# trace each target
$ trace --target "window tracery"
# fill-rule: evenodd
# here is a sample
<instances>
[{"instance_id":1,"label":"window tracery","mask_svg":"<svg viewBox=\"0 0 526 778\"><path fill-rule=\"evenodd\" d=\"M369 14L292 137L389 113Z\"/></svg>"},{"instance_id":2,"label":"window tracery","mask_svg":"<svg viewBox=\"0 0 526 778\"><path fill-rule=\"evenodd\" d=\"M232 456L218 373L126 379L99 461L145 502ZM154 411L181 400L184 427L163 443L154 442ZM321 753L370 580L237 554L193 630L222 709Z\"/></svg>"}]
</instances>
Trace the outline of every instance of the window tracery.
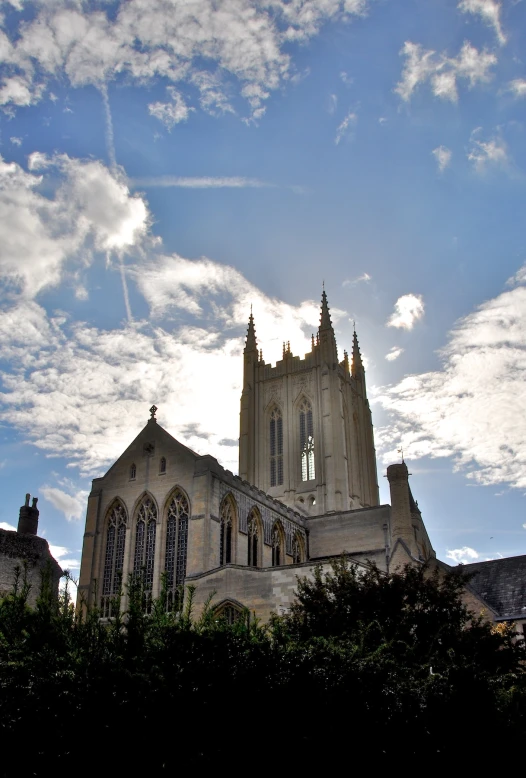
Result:
<instances>
[{"instance_id":1,"label":"window tracery","mask_svg":"<svg viewBox=\"0 0 526 778\"><path fill-rule=\"evenodd\" d=\"M247 563L249 566L258 567L259 539L260 541L260 526L257 515L253 512L249 516L247 523L248 537L248 552Z\"/></svg>"},{"instance_id":2,"label":"window tracery","mask_svg":"<svg viewBox=\"0 0 526 778\"><path fill-rule=\"evenodd\" d=\"M284 563L283 556L283 535L280 527L278 523L275 523L272 532L272 566L278 566Z\"/></svg>"},{"instance_id":3,"label":"window tracery","mask_svg":"<svg viewBox=\"0 0 526 778\"><path fill-rule=\"evenodd\" d=\"M151 497L144 496L137 515L133 570L134 576L142 576L144 605L145 612L151 612L155 549L157 521L157 509Z\"/></svg>"},{"instance_id":4,"label":"window tracery","mask_svg":"<svg viewBox=\"0 0 526 778\"><path fill-rule=\"evenodd\" d=\"M232 553L233 531L235 516L235 511L232 499L227 496L222 502L220 512L220 538L219 561L220 566L232 563Z\"/></svg>"},{"instance_id":5,"label":"window tracery","mask_svg":"<svg viewBox=\"0 0 526 778\"><path fill-rule=\"evenodd\" d=\"M117 502L111 507L107 518L106 545L104 563L101 602L101 615L105 618L112 616L115 606L115 602L120 592L124 559L126 531L126 513L123 505Z\"/></svg>"},{"instance_id":6,"label":"window tracery","mask_svg":"<svg viewBox=\"0 0 526 778\"><path fill-rule=\"evenodd\" d=\"M164 568L166 577L167 601L167 611L177 610L180 603L181 591L186 575L188 536L189 506L188 500L180 489L175 489L167 509L167 520L165 558L165 564Z\"/></svg>"},{"instance_id":7,"label":"window tracery","mask_svg":"<svg viewBox=\"0 0 526 778\"><path fill-rule=\"evenodd\" d=\"M243 612L240 608L235 605L228 602L224 604L219 606L215 614L218 619L225 619L227 623L231 625L238 621L242 616Z\"/></svg>"},{"instance_id":8,"label":"window tracery","mask_svg":"<svg viewBox=\"0 0 526 778\"><path fill-rule=\"evenodd\" d=\"M302 481L315 480L314 440L313 427L313 416L311 403L304 397L299 409L300 433L301 469L301 477Z\"/></svg>"},{"instance_id":9,"label":"window tracery","mask_svg":"<svg viewBox=\"0 0 526 778\"><path fill-rule=\"evenodd\" d=\"M283 485L283 420L281 410L276 406L270 414L270 486Z\"/></svg>"}]
</instances>

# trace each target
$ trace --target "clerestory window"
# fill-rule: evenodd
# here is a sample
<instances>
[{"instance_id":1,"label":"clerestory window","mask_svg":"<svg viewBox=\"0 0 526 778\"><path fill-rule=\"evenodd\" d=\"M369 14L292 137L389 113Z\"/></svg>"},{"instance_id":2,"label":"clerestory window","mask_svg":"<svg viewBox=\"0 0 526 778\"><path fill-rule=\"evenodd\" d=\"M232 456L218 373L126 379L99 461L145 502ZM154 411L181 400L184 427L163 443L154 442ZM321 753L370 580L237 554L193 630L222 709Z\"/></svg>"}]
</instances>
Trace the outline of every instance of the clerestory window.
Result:
<instances>
[{"instance_id":1,"label":"clerestory window","mask_svg":"<svg viewBox=\"0 0 526 778\"><path fill-rule=\"evenodd\" d=\"M231 498L227 495L222 502L220 512L220 538L219 561L220 566L232 563L232 546L233 530L235 515L235 509Z\"/></svg>"},{"instance_id":2,"label":"clerestory window","mask_svg":"<svg viewBox=\"0 0 526 778\"><path fill-rule=\"evenodd\" d=\"M300 433L301 469L301 477L302 481L307 481L315 479L314 437L313 426L313 418L312 407L309 401L305 398L301 403L299 411Z\"/></svg>"},{"instance_id":3,"label":"clerestory window","mask_svg":"<svg viewBox=\"0 0 526 778\"><path fill-rule=\"evenodd\" d=\"M283 421L281 412L279 408L275 407L272 411L270 417L270 486L283 485Z\"/></svg>"}]
</instances>

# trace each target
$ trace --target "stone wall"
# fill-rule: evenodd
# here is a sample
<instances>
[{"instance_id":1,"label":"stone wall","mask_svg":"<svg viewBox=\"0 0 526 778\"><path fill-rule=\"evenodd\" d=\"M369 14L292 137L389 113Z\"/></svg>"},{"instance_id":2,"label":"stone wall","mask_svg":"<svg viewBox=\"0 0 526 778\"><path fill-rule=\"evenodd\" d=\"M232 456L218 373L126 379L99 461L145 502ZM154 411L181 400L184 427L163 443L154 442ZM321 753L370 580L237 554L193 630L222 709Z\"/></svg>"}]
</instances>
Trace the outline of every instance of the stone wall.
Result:
<instances>
[{"instance_id":1,"label":"stone wall","mask_svg":"<svg viewBox=\"0 0 526 778\"><path fill-rule=\"evenodd\" d=\"M8 530L0 529L0 596L4 596L12 591L15 578L15 567L19 567L23 570L25 561L27 565L27 579L31 586L28 602L33 608L40 593L42 575L49 564L52 577L54 591L58 591L58 584L62 571L55 559L51 555L47 541L35 535L23 534Z\"/></svg>"}]
</instances>

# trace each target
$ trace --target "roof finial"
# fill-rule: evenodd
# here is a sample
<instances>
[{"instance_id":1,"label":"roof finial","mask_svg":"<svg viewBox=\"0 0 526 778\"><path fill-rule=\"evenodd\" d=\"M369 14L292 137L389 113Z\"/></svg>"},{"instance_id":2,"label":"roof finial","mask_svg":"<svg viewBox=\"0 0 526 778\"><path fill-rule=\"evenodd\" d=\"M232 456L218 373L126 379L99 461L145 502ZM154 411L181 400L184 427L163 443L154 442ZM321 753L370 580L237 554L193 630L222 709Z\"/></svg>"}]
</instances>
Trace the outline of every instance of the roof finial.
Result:
<instances>
[{"instance_id":1,"label":"roof finial","mask_svg":"<svg viewBox=\"0 0 526 778\"><path fill-rule=\"evenodd\" d=\"M156 413L158 409L157 406L153 405L152 405L150 409L150 421L156 421Z\"/></svg>"},{"instance_id":2,"label":"roof finial","mask_svg":"<svg viewBox=\"0 0 526 778\"><path fill-rule=\"evenodd\" d=\"M332 328L332 324L329 311L327 297L324 287L323 289L322 296L321 309L320 326L320 330Z\"/></svg>"},{"instance_id":3,"label":"roof finial","mask_svg":"<svg viewBox=\"0 0 526 778\"><path fill-rule=\"evenodd\" d=\"M257 351L257 342L253 316L252 311L252 303L248 326L245 347L245 351Z\"/></svg>"},{"instance_id":4,"label":"roof finial","mask_svg":"<svg viewBox=\"0 0 526 778\"><path fill-rule=\"evenodd\" d=\"M398 450L397 448L397 452L401 454L402 463L404 463L404 456L403 447L402 444Z\"/></svg>"}]
</instances>

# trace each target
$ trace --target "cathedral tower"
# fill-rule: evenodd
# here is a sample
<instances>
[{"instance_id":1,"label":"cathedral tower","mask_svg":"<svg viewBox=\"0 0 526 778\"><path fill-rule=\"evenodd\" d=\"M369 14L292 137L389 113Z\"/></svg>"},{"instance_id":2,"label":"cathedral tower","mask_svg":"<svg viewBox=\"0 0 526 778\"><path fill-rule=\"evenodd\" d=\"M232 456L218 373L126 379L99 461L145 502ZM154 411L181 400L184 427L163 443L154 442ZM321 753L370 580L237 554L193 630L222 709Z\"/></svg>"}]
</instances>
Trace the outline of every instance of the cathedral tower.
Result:
<instances>
[{"instance_id":1,"label":"cathedral tower","mask_svg":"<svg viewBox=\"0 0 526 778\"><path fill-rule=\"evenodd\" d=\"M244 352L244 371L240 418L239 473L242 478L305 515L315 515L354 508L379 505L375 452L371 415L366 393L365 373L355 331L351 367L346 351L342 362L338 362L337 347L326 294L323 290L319 330L310 351L303 360L291 353L290 344L283 344L283 358L273 366L265 363L258 349L254 321L251 312Z\"/></svg>"}]
</instances>

